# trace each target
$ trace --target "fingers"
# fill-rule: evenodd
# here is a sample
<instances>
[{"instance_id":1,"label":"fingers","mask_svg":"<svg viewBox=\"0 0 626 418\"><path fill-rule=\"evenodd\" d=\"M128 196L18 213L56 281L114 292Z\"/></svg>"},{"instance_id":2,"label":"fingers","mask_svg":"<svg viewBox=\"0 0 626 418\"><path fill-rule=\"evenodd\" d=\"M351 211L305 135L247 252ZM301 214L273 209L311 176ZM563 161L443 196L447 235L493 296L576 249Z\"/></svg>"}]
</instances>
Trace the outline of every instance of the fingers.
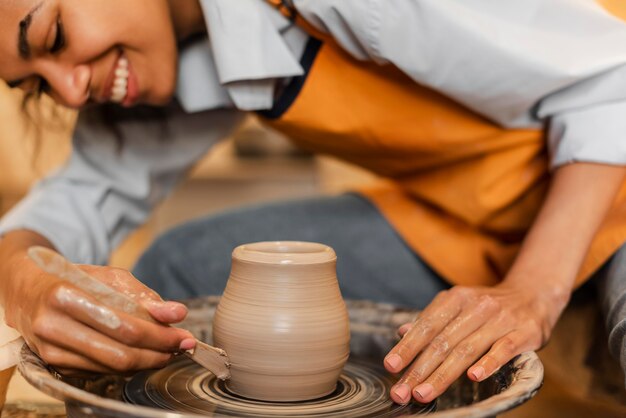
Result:
<instances>
[{"instance_id":1,"label":"fingers","mask_svg":"<svg viewBox=\"0 0 626 418\"><path fill-rule=\"evenodd\" d=\"M390 395L395 402L406 405L412 398L422 403L430 402L445 391L464 371L473 381L483 381L516 356L525 351L538 349L546 342L551 330L546 323L546 315L534 302L534 293L520 294L507 288L456 287L439 295L427 309L422 312L414 325L404 324L399 330L402 339L391 351L384 361L388 371L396 372L411 364L397 384L393 386Z\"/></svg>"},{"instance_id":2,"label":"fingers","mask_svg":"<svg viewBox=\"0 0 626 418\"><path fill-rule=\"evenodd\" d=\"M514 331L502 336L502 328L492 324L488 327L483 327L458 344L442 364L423 382L413 389L413 397L418 401L423 403L430 402L440 395L467 369L467 373L471 380L482 381L490 376L516 356L525 351L539 347L525 331ZM475 360L480 357L479 361L475 363Z\"/></svg>"},{"instance_id":3,"label":"fingers","mask_svg":"<svg viewBox=\"0 0 626 418\"><path fill-rule=\"evenodd\" d=\"M147 300L162 301L161 297L154 291L146 286L128 271L120 268L106 266L80 265L81 269L114 289L132 299L143 300Z\"/></svg>"},{"instance_id":4,"label":"fingers","mask_svg":"<svg viewBox=\"0 0 626 418\"><path fill-rule=\"evenodd\" d=\"M181 344L184 340L193 339L192 334L187 331L157 324L142 320L120 311L115 311L103 305L93 297L82 291L62 284L54 293L52 305L75 320L105 335L114 340L127 346L165 352L174 352L180 350ZM39 320L45 329L51 326L45 317Z\"/></svg>"},{"instance_id":5,"label":"fingers","mask_svg":"<svg viewBox=\"0 0 626 418\"><path fill-rule=\"evenodd\" d=\"M160 296L154 291L146 286L126 270L122 269L100 266L82 265L80 268L117 291L134 300L146 308L157 321L168 324L179 323L187 316L187 309L183 304L176 302L164 302Z\"/></svg>"},{"instance_id":6,"label":"fingers","mask_svg":"<svg viewBox=\"0 0 626 418\"><path fill-rule=\"evenodd\" d=\"M140 302L146 308L153 318L162 323L167 324L174 324L182 322L187 315L188 311L187 307L181 303L169 301L168 302L148 300Z\"/></svg>"},{"instance_id":7,"label":"fingers","mask_svg":"<svg viewBox=\"0 0 626 418\"><path fill-rule=\"evenodd\" d=\"M53 276L46 276L44 280L36 280L15 300L13 312L20 312L15 316L22 334L27 341L48 363L65 371L80 369L99 373L124 372L141 369L160 367L170 360L173 352L193 347L195 340L188 331L172 328L157 322L142 320L99 302L96 298L74 286ZM185 307L179 303L162 302L158 296L136 280L130 273L119 270L117 274L110 274L110 268L85 266L85 270L96 277L107 276L106 284L134 299L150 301L150 313L163 323L174 322L184 318L187 312Z\"/></svg>"},{"instance_id":8,"label":"fingers","mask_svg":"<svg viewBox=\"0 0 626 418\"><path fill-rule=\"evenodd\" d=\"M162 367L171 359L172 354L146 349L129 347L77 321L63 321L55 315L51 315L50 320L44 325L39 325L37 335L40 340L38 347L39 354L46 361L58 367L90 370L104 372L112 370L117 372Z\"/></svg>"},{"instance_id":9,"label":"fingers","mask_svg":"<svg viewBox=\"0 0 626 418\"><path fill-rule=\"evenodd\" d=\"M387 370L393 373L398 373L413 361L417 355L435 336L439 334L446 325L458 315L462 308L463 304L463 299L459 297L459 292L453 292L445 291L439 293L432 302L418 317L413 325L406 333L402 339L389 353L385 358L384 363Z\"/></svg>"},{"instance_id":10,"label":"fingers","mask_svg":"<svg viewBox=\"0 0 626 418\"><path fill-rule=\"evenodd\" d=\"M52 345L44 346L37 350L40 357L49 364L54 365L55 370L65 376L75 376L80 375L85 372L93 372L103 374L114 374L117 372L95 362L91 359Z\"/></svg>"},{"instance_id":11,"label":"fingers","mask_svg":"<svg viewBox=\"0 0 626 418\"><path fill-rule=\"evenodd\" d=\"M401 385L405 384L412 389L433 373L454 350L460 342L479 328L485 322L485 318L490 312L489 308L484 304L479 304L478 308L461 314L445 327L443 331L433 339L404 374L397 385ZM400 389L400 393L396 395L398 399L407 402L411 398L406 396L404 389ZM391 391L392 397L396 389L394 386Z\"/></svg>"},{"instance_id":12,"label":"fingers","mask_svg":"<svg viewBox=\"0 0 626 418\"><path fill-rule=\"evenodd\" d=\"M411 323L405 323L398 328L398 336L400 337L404 337L405 334L411 329L413 324Z\"/></svg>"},{"instance_id":13,"label":"fingers","mask_svg":"<svg viewBox=\"0 0 626 418\"><path fill-rule=\"evenodd\" d=\"M468 370L467 374L469 378L475 381L480 382L488 378L517 355L532 348L525 348L527 338L519 332L511 332L498 340L485 355L470 368Z\"/></svg>"},{"instance_id":14,"label":"fingers","mask_svg":"<svg viewBox=\"0 0 626 418\"><path fill-rule=\"evenodd\" d=\"M499 337L498 330L494 327L482 328L475 332L455 346L455 347L437 368L427 375L425 380L413 388L413 396L418 402L425 403L430 402L441 394L459 377L484 353L488 350L494 340Z\"/></svg>"}]
</instances>

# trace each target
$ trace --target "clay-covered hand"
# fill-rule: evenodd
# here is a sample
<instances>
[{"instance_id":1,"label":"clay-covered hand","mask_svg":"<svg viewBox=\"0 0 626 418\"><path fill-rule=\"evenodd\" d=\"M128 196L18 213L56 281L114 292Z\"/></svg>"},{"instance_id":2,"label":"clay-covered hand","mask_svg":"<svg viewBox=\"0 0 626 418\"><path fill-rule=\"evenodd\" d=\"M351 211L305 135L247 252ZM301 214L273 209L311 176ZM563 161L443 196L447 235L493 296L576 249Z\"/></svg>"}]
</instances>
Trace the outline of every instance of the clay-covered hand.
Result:
<instances>
[{"instance_id":1,"label":"clay-covered hand","mask_svg":"<svg viewBox=\"0 0 626 418\"><path fill-rule=\"evenodd\" d=\"M406 405L412 398L421 403L430 402L440 395L458 378L465 372L472 381L481 382L517 355L527 351L539 349L546 343L557 319L566 304L541 296L537 291L502 284L494 287L468 287L458 286L440 293L425 310L421 312L413 324L405 324L398 330L403 339L386 355L384 362L386 369L394 374L406 370L397 384L391 388L391 397L397 403Z\"/></svg>"},{"instance_id":2,"label":"clay-covered hand","mask_svg":"<svg viewBox=\"0 0 626 418\"><path fill-rule=\"evenodd\" d=\"M7 324L17 329L23 336L31 348L48 363L63 371L80 370L104 373L115 373L159 367L167 363L175 352L194 347L195 341L190 333L167 325L182 321L187 313L186 306L173 302L163 302L157 294L142 284L127 271L115 268L94 266L80 266L86 272L142 304L161 325L140 319L104 305L88 294L67 282L45 273L24 256L19 262L13 263L10 276L12 284L5 287L4 301Z\"/></svg>"}]
</instances>

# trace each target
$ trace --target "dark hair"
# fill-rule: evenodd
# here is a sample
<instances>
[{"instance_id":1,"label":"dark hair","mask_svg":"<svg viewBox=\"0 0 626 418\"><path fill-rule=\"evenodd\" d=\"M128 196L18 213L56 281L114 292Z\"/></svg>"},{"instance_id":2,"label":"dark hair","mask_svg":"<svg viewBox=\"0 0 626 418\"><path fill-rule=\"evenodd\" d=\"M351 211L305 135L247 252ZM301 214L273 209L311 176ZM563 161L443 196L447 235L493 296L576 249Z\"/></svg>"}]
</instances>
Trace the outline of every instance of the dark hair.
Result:
<instances>
[{"instance_id":1,"label":"dark hair","mask_svg":"<svg viewBox=\"0 0 626 418\"><path fill-rule=\"evenodd\" d=\"M24 93L21 104L22 112L25 116L24 128L26 133L34 132L33 154L32 163L33 169L37 170L36 163L39 157L41 149L41 139L45 130L53 130L59 132L67 129L70 122L68 118L63 116L58 105L55 104L49 96L39 89L34 91L29 91Z\"/></svg>"},{"instance_id":2,"label":"dark hair","mask_svg":"<svg viewBox=\"0 0 626 418\"><path fill-rule=\"evenodd\" d=\"M168 137L171 132L167 123L167 114L165 107L161 107L141 105L128 109L112 103L100 104L103 119L114 133L114 137L116 142L118 153L122 150L126 139L123 132L120 128L119 123L128 120L136 121L140 122L143 121L147 122L157 120L161 123L160 135L159 139L164 140Z\"/></svg>"}]
</instances>

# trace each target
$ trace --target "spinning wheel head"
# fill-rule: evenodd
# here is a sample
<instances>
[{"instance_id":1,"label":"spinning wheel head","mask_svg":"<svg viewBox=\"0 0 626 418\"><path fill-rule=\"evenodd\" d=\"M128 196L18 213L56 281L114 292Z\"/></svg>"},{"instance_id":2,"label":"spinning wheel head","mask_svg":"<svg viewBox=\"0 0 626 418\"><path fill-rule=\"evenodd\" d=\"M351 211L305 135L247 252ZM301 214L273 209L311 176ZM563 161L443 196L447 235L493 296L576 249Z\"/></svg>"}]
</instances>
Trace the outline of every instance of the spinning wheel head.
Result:
<instances>
[{"instance_id":1,"label":"spinning wheel head","mask_svg":"<svg viewBox=\"0 0 626 418\"><path fill-rule=\"evenodd\" d=\"M211 414L216 417L223 416L254 417L350 417L389 417L413 415L434 410L434 404L422 405L416 403L405 406L394 404L390 399L388 394L394 380L380 366L364 361L349 361L344 370L333 393L315 400L295 402L274 402L260 401L244 398L229 392L224 383L205 370L186 360L181 360L174 363L162 370L138 374L126 385L124 396L126 401L134 404L196 414Z\"/></svg>"}]
</instances>

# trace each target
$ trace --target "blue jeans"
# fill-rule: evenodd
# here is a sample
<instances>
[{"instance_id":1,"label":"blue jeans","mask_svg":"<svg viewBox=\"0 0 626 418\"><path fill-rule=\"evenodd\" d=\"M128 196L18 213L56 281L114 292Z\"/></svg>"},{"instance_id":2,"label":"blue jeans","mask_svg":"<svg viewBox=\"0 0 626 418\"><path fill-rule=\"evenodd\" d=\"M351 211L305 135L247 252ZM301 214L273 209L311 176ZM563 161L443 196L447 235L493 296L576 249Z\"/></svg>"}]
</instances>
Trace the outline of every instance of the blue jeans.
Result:
<instances>
[{"instance_id":1,"label":"blue jeans","mask_svg":"<svg viewBox=\"0 0 626 418\"><path fill-rule=\"evenodd\" d=\"M626 246L623 246L598 273L594 279L597 284L601 303L609 336L609 348L612 355L619 360L626 377Z\"/></svg>"},{"instance_id":2,"label":"blue jeans","mask_svg":"<svg viewBox=\"0 0 626 418\"><path fill-rule=\"evenodd\" d=\"M449 286L412 251L374 207L366 200L358 195L349 194L338 197L320 198L266 205L236 210L187 223L166 233L155 242L140 259L133 272L138 278L166 298L181 299L205 295L222 295L230 271L231 253L237 245L261 241L294 240L320 242L333 247L338 255L337 272L343 296L348 299L366 299L418 308L424 308L436 294Z\"/></svg>"},{"instance_id":3,"label":"blue jeans","mask_svg":"<svg viewBox=\"0 0 626 418\"><path fill-rule=\"evenodd\" d=\"M142 281L168 299L182 299L206 295L222 295L230 271L231 253L236 246L250 242L284 240L299 240L321 242L334 248L338 255L338 277L343 296L349 299L366 299L420 309L425 307L438 292L450 287L406 245L375 207L358 195L349 194L337 197L321 198L273 204L236 210L187 223L168 232L158 239L139 261L133 273ZM612 353L621 360L622 369L626 371L626 247L623 247L593 279L598 286L610 336L609 342Z\"/></svg>"}]
</instances>

